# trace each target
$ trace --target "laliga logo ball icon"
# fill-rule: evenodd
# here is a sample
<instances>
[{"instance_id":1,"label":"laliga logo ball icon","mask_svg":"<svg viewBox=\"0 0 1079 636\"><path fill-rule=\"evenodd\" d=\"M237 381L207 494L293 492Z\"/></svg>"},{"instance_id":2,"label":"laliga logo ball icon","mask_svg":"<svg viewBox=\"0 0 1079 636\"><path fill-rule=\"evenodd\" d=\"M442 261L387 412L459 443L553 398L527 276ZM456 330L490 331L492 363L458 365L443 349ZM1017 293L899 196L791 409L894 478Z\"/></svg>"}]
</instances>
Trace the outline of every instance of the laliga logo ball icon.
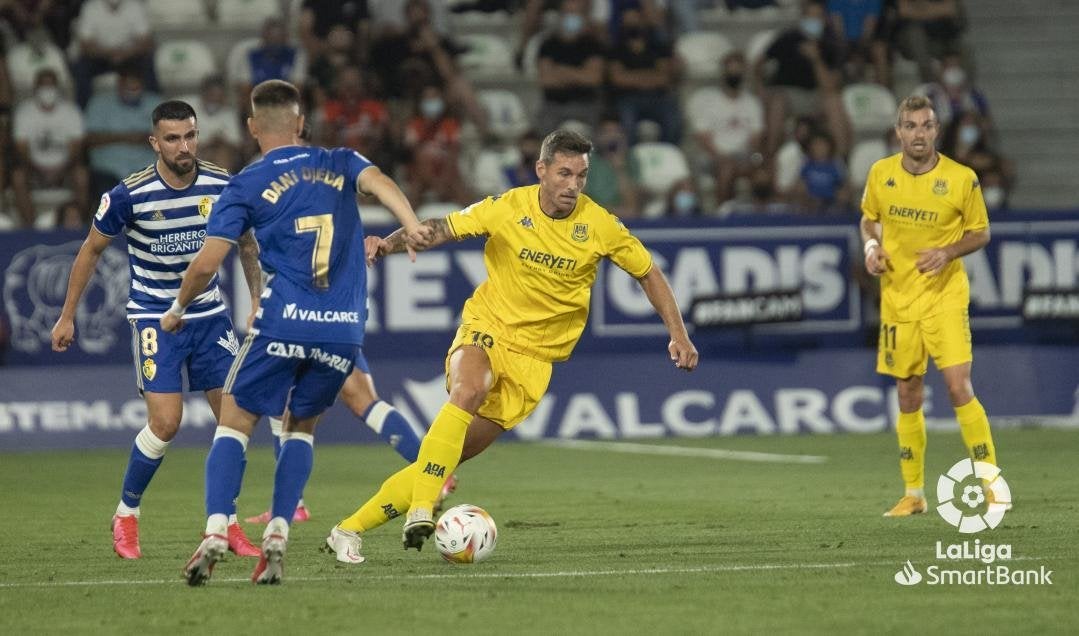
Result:
<instances>
[{"instance_id":1,"label":"laliga logo ball icon","mask_svg":"<svg viewBox=\"0 0 1079 636\"><path fill-rule=\"evenodd\" d=\"M986 462L963 459L956 463L938 479L937 488L938 505L937 510L941 517L964 534L973 534L989 528L997 527L1010 507L1011 495L1009 486L1001 475L999 468ZM977 477L981 483L965 485L961 490L956 487L972 477ZM976 511L987 500L989 502L983 514Z\"/></svg>"},{"instance_id":2,"label":"laliga logo ball icon","mask_svg":"<svg viewBox=\"0 0 1079 636\"><path fill-rule=\"evenodd\" d=\"M493 553L497 540L497 527L492 517L480 507L468 504L461 504L448 509L438 520L435 531L435 540L437 548L444 559L452 563L475 563L485 560Z\"/></svg>"}]
</instances>

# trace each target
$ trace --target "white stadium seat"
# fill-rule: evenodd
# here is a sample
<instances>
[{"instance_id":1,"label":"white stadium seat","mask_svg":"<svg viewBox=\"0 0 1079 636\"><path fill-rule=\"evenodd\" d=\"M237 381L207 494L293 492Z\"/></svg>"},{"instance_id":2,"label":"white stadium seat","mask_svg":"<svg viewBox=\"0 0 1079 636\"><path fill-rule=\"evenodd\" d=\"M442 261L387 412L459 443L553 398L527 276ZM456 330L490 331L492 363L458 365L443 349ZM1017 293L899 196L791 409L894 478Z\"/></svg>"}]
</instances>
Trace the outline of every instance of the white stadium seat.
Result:
<instances>
[{"instance_id":1,"label":"white stadium seat","mask_svg":"<svg viewBox=\"0 0 1079 636\"><path fill-rule=\"evenodd\" d=\"M888 149L883 139L869 139L857 143L851 151L848 171L852 187L860 191L864 185L869 170L874 162L887 156Z\"/></svg>"},{"instance_id":2,"label":"white stadium seat","mask_svg":"<svg viewBox=\"0 0 1079 636\"><path fill-rule=\"evenodd\" d=\"M239 28L260 29L266 18L274 16L284 17L281 13L281 6L277 0L218 0L217 13L218 22L222 26L233 28Z\"/></svg>"},{"instance_id":3,"label":"white stadium seat","mask_svg":"<svg viewBox=\"0 0 1079 636\"><path fill-rule=\"evenodd\" d=\"M197 89L205 78L216 72L217 64L209 47L204 43L197 40L170 40L159 45L154 56L155 72L164 92L170 94Z\"/></svg>"},{"instance_id":4,"label":"white stadium seat","mask_svg":"<svg viewBox=\"0 0 1079 636\"><path fill-rule=\"evenodd\" d=\"M639 170L640 185L650 194L654 196L665 196L672 185L690 176L690 172L687 160L679 147L672 144L660 142L646 142L635 145L631 150L632 155L636 162Z\"/></svg>"},{"instance_id":5,"label":"white stadium seat","mask_svg":"<svg viewBox=\"0 0 1079 636\"><path fill-rule=\"evenodd\" d=\"M510 43L502 36L486 33L472 33L455 36L455 42L467 50L457 57L457 61L464 73L471 78L480 80L502 78L516 74L513 64L513 53Z\"/></svg>"},{"instance_id":6,"label":"white stadium seat","mask_svg":"<svg viewBox=\"0 0 1079 636\"><path fill-rule=\"evenodd\" d=\"M894 95L886 88L878 84L870 83L859 83L846 86L843 90L842 99L844 107L856 134L862 136L882 135L885 131L894 125L897 104Z\"/></svg>"},{"instance_id":7,"label":"white stadium seat","mask_svg":"<svg viewBox=\"0 0 1079 636\"><path fill-rule=\"evenodd\" d=\"M696 79L717 78L720 73L720 60L733 48L729 39L722 34L716 32L698 31L684 34L677 39L675 46L676 52L684 60L689 77Z\"/></svg>"},{"instance_id":8,"label":"white stadium seat","mask_svg":"<svg viewBox=\"0 0 1079 636\"><path fill-rule=\"evenodd\" d=\"M205 26L209 21L209 16L206 3L201 1L183 3L181 11L177 0L144 0L145 7L151 24L155 29L168 28L192 28Z\"/></svg>"},{"instance_id":9,"label":"white stadium seat","mask_svg":"<svg viewBox=\"0 0 1079 636\"><path fill-rule=\"evenodd\" d=\"M246 59L249 52L260 44L260 38L256 37L244 39L235 44L229 52L226 64L226 68L227 76L230 86L233 86L250 81L250 73L249 66Z\"/></svg>"},{"instance_id":10,"label":"white stadium seat","mask_svg":"<svg viewBox=\"0 0 1079 636\"><path fill-rule=\"evenodd\" d=\"M767 29L756 33L750 38L745 48L745 53L747 61L751 66L761 59L775 40L778 34L778 29Z\"/></svg>"},{"instance_id":11,"label":"white stadium seat","mask_svg":"<svg viewBox=\"0 0 1079 636\"><path fill-rule=\"evenodd\" d=\"M505 141L514 141L530 127L530 121L520 97L513 91L502 89L487 89L478 92L477 97L486 112L490 131Z\"/></svg>"}]
</instances>

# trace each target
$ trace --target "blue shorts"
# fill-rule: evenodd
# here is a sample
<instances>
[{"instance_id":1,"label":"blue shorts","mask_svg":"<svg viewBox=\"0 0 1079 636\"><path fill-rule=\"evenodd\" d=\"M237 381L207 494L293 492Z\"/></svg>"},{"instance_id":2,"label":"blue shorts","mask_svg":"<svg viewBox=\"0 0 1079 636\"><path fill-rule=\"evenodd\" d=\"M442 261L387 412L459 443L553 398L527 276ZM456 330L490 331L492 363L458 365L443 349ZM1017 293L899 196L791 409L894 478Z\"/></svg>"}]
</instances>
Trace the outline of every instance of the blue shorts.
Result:
<instances>
[{"instance_id":1,"label":"blue shorts","mask_svg":"<svg viewBox=\"0 0 1079 636\"><path fill-rule=\"evenodd\" d=\"M183 391L183 373L186 366L188 391L204 391L222 387L240 344L235 334L232 322L226 312L186 322L177 334L161 331L159 318L130 320L137 386L140 392L179 393Z\"/></svg>"},{"instance_id":2,"label":"blue shorts","mask_svg":"<svg viewBox=\"0 0 1079 636\"><path fill-rule=\"evenodd\" d=\"M224 392L232 395L239 406L252 413L277 417L288 408L296 419L304 419L318 415L332 405L349 374L360 351L359 345L336 343L291 342L260 334L248 334L225 381Z\"/></svg>"},{"instance_id":3,"label":"blue shorts","mask_svg":"<svg viewBox=\"0 0 1079 636\"><path fill-rule=\"evenodd\" d=\"M370 376L370 371L369 366L363 354L362 347L359 347L354 360L354 369L359 371Z\"/></svg>"}]
</instances>

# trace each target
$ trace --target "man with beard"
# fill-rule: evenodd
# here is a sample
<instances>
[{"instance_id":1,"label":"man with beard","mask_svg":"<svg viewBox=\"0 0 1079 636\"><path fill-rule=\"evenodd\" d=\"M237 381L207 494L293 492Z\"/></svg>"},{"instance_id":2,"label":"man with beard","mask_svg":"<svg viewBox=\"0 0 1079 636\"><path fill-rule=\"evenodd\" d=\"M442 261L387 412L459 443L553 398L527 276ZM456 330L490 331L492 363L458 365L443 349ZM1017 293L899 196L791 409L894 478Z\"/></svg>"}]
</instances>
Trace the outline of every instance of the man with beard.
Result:
<instances>
[{"instance_id":1,"label":"man with beard","mask_svg":"<svg viewBox=\"0 0 1079 636\"><path fill-rule=\"evenodd\" d=\"M183 370L186 366L189 391L204 391L215 416L220 416L221 388L239 345L215 275L183 314L189 327L177 335L160 331L157 324L178 294L182 276L202 245L210 209L229 180L228 171L196 157L198 134L195 111L184 101L165 101L153 109L149 143L158 158L154 163L126 178L102 196L89 233L72 266L65 302L52 334L53 351L65 351L75 339L74 320L80 300L95 270L99 258L117 233L126 235L131 284L127 313L131 328L137 387L147 406L148 422L136 436L122 484L121 498L112 521L114 551L123 559L141 558L138 529L141 499L178 430L183 413ZM261 286L257 244L249 234L242 239L241 258L253 305L257 306ZM233 509L228 528L229 549L242 556L259 556L239 525Z\"/></svg>"}]
</instances>

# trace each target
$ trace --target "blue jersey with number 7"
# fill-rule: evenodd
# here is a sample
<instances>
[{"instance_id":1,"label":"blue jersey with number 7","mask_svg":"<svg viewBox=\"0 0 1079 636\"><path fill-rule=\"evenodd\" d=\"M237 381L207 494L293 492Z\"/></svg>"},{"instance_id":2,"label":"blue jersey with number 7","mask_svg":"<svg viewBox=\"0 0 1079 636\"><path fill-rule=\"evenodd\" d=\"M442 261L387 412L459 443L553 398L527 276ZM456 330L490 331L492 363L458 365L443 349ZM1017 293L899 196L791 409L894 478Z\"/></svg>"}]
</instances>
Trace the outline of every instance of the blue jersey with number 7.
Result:
<instances>
[{"instance_id":1,"label":"blue jersey with number 7","mask_svg":"<svg viewBox=\"0 0 1079 636\"><path fill-rule=\"evenodd\" d=\"M232 178L214 205L207 224L207 236L235 242L248 228L253 228L260 248L260 264L269 277L253 328L256 332L284 340L307 342L336 342L362 345L366 315L366 277L363 242L363 230L356 201L357 175L372 165L366 158L352 150L340 148L331 150L315 147L288 146L274 149Z\"/></svg>"}]
</instances>

